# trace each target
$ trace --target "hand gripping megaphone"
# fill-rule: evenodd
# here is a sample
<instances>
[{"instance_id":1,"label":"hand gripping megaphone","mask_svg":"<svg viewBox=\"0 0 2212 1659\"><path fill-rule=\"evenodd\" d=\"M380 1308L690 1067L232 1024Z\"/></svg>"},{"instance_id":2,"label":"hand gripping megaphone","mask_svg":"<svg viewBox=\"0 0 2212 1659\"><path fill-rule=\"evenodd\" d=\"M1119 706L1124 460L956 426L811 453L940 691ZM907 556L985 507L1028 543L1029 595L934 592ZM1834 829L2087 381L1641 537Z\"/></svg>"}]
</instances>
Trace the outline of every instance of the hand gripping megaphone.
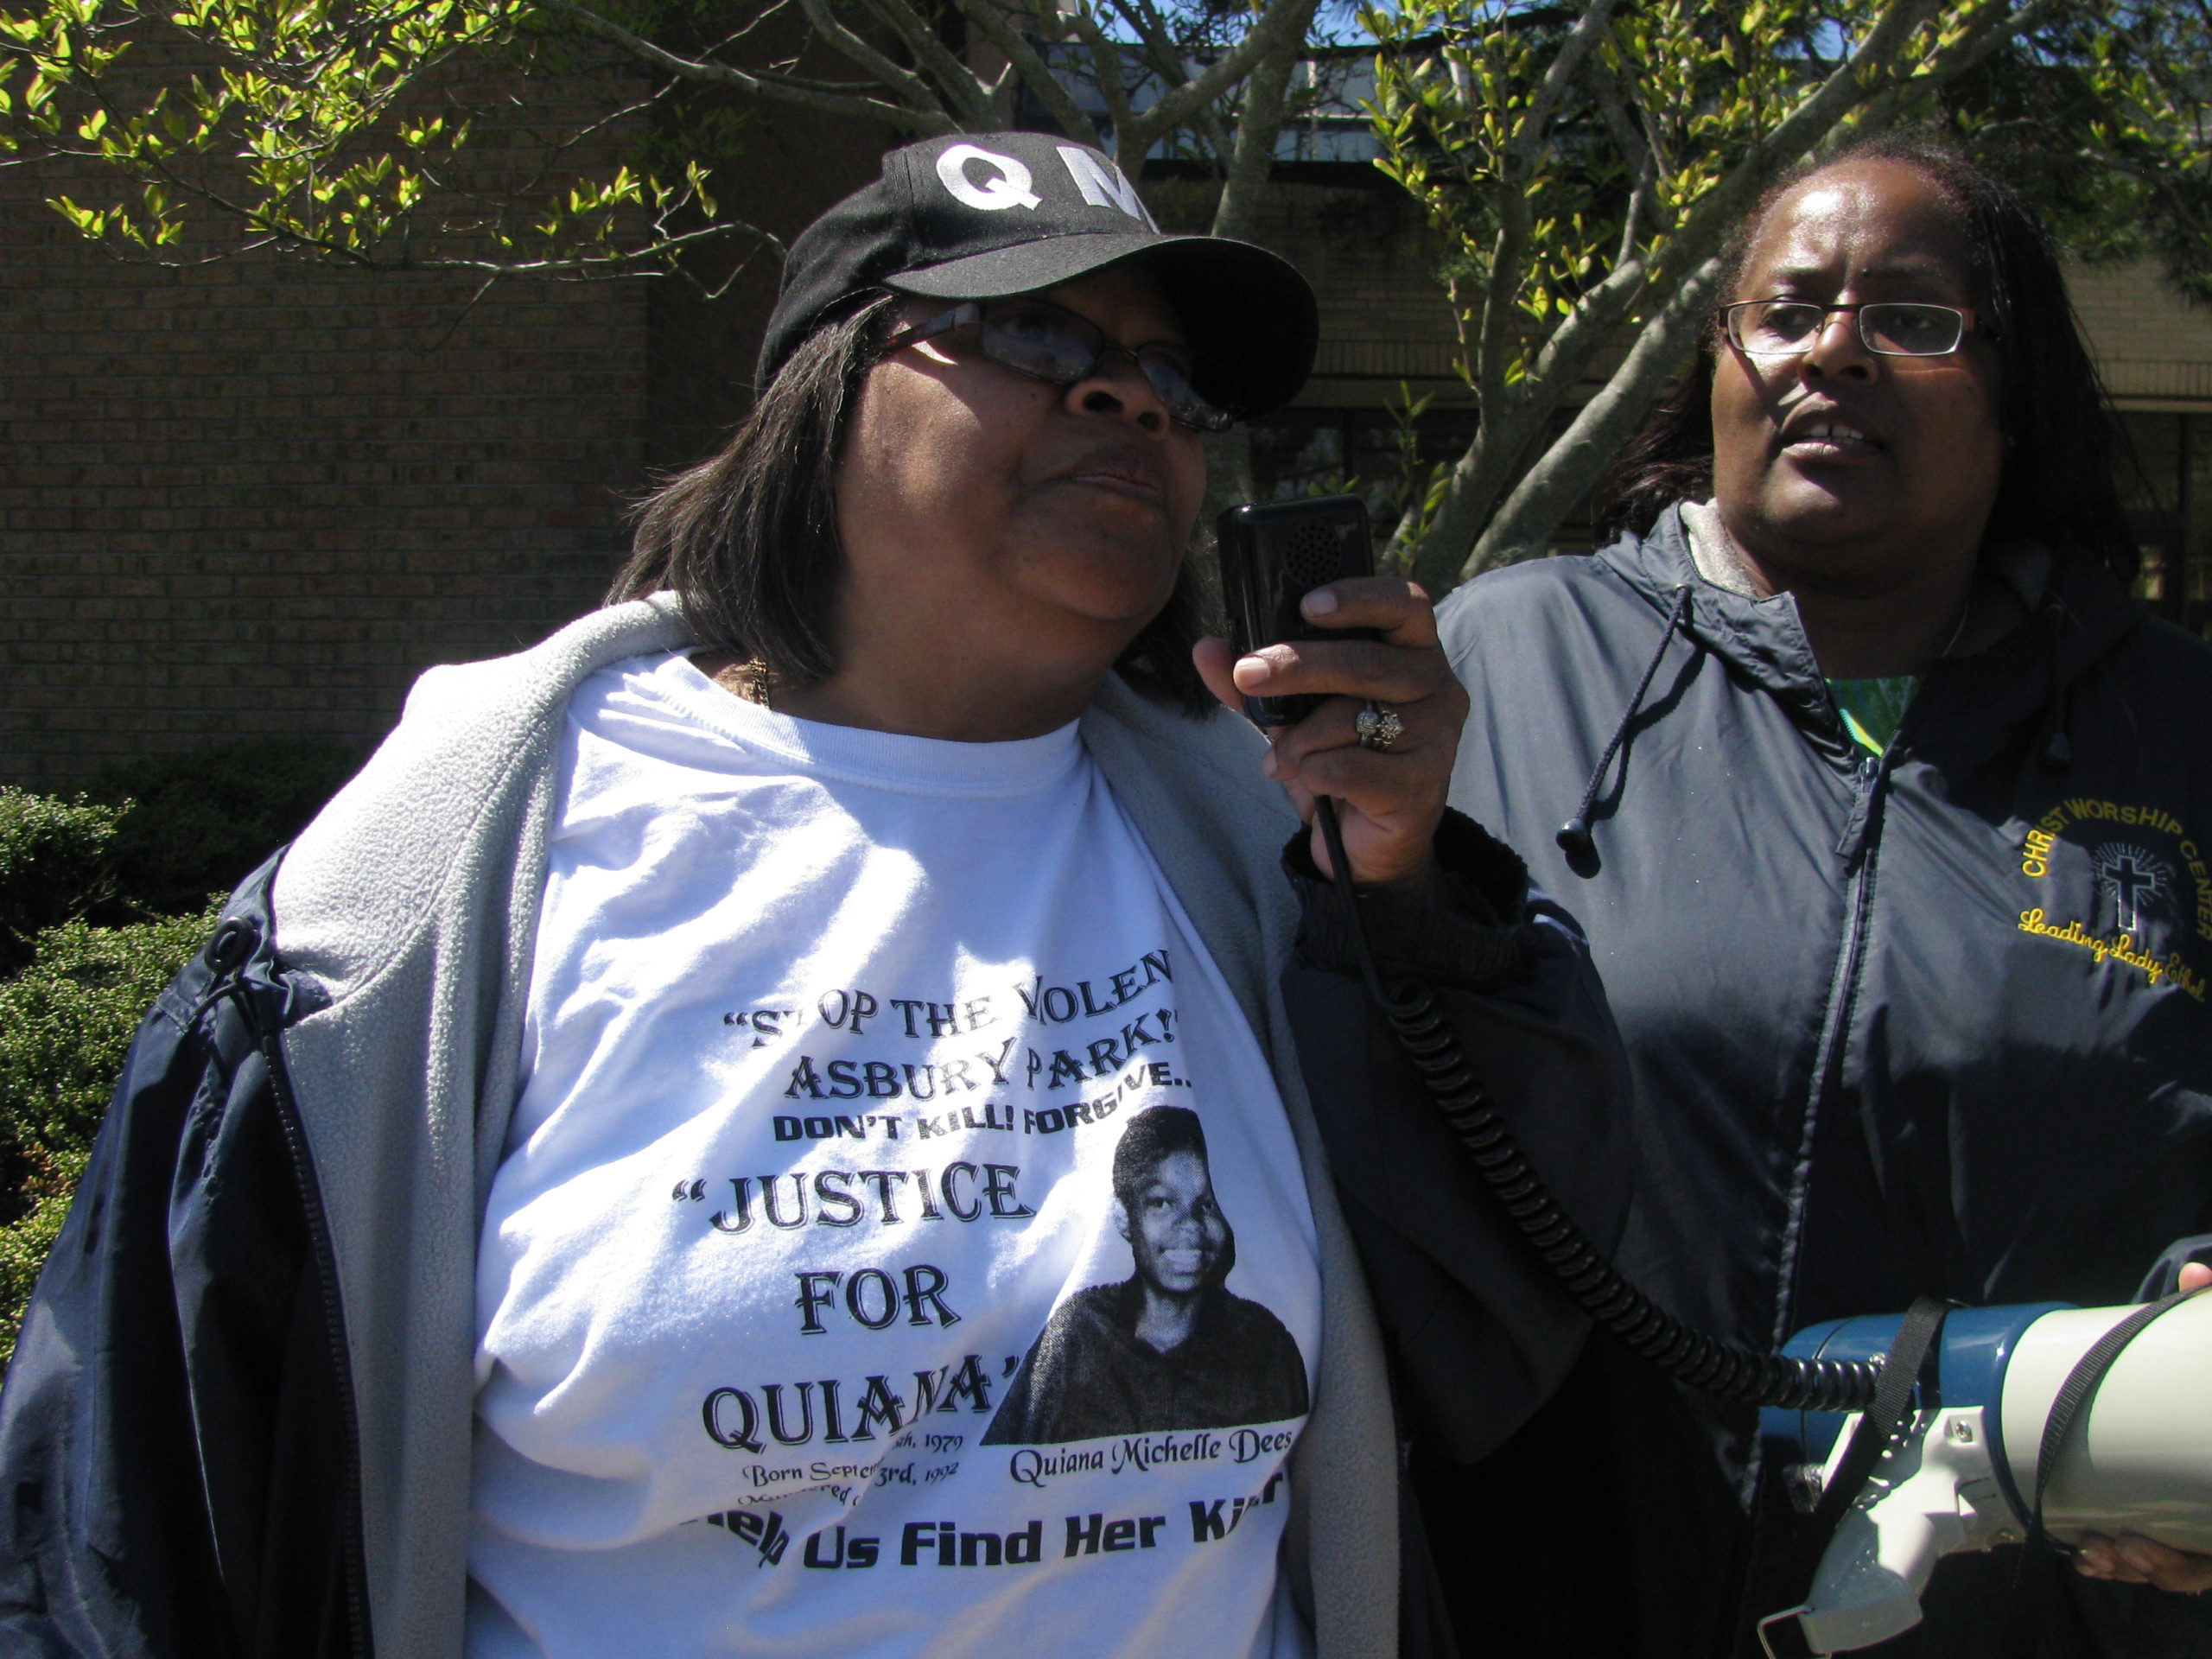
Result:
<instances>
[{"instance_id":1,"label":"hand gripping megaphone","mask_svg":"<svg viewBox=\"0 0 2212 1659\"><path fill-rule=\"evenodd\" d=\"M1856 1650L1893 1637L1920 1622L1919 1599L1940 1556L2026 1541L2036 1531L2069 1544L2086 1534L2134 1533L2179 1549L2212 1553L2212 1294L2194 1294L2143 1306L2087 1309L2051 1303L1950 1311L1898 1430L1835 1525L1803 1604L1761 1621L1761 1640L1774 1656L1778 1627L1794 1621L1805 1649L1819 1656ZM1778 1462L1796 1506L1809 1513L1846 1469L1863 1414L1767 1408L1760 1423L1765 1456ZM1902 1320L1894 1314L1833 1321L1801 1331L1783 1351L1805 1359L1866 1360L1890 1352Z\"/></svg>"}]
</instances>

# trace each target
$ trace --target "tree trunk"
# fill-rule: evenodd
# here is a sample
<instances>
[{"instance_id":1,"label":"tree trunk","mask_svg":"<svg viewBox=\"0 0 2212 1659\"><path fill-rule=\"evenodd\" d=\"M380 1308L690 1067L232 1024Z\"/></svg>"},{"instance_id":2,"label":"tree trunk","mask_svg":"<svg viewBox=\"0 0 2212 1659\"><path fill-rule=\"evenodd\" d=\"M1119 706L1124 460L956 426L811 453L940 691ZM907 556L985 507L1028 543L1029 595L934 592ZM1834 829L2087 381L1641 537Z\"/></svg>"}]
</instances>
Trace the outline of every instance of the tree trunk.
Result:
<instances>
[{"instance_id":1,"label":"tree trunk","mask_svg":"<svg viewBox=\"0 0 2212 1659\"><path fill-rule=\"evenodd\" d=\"M1433 595L1440 598L1459 582L1464 550L1474 545L1484 523L1541 424L1518 406L1510 416L1491 416L1452 469L1446 493L1414 556L1408 573Z\"/></svg>"},{"instance_id":2,"label":"tree trunk","mask_svg":"<svg viewBox=\"0 0 2212 1659\"><path fill-rule=\"evenodd\" d=\"M1567 429L1522 479L1480 537L1457 578L1468 580L1485 570L1544 552L1554 533L1627 442L1673 377L1691 361L1720 270L1717 255L1693 270L1639 336L1633 349L1598 394L1583 407Z\"/></svg>"},{"instance_id":3,"label":"tree trunk","mask_svg":"<svg viewBox=\"0 0 2212 1659\"><path fill-rule=\"evenodd\" d=\"M1298 12L1294 37L1286 48L1262 58L1246 83L1233 146L1211 228L1212 234L1251 241L1257 224L1259 204L1267 185L1281 130L1290 79L1303 54L1304 42L1319 0L1287 0Z\"/></svg>"},{"instance_id":4,"label":"tree trunk","mask_svg":"<svg viewBox=\"0 0 2212 1659\"><path fill-rule=\"evenodd\" d=\"M1293 28L1285 47L1262 58L1246 83L1224 185L1211 227L1212 234L1254 241L1282 121L1290 79L1303 55L1304 43L1319 0L1281 0L1294 8ZM1255 499L1257 492L1249 429L1240 425L1206 440L1209 483L1200 531L1205 545L1214 517L1224 507Z\"/></svg>"}]
</instances>

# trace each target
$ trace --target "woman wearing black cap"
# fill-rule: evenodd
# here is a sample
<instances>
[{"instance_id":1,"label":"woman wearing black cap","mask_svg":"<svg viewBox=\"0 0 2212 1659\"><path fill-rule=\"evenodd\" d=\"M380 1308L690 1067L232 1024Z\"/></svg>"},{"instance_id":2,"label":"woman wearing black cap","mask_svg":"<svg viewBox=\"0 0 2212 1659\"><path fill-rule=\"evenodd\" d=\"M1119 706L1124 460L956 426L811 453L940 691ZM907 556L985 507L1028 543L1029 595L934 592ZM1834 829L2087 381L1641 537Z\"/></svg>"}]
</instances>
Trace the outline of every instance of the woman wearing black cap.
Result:
<instances>
[{"instance_id":1,"label":"woman wearing black cap","mask_svg":"<svg viewBox=\"0 0 2212 1659\"><path fill-rule=\"evenodd\" d=\"M1328 620L1381 630L1380 642L1274 648L1242 662L1198 636L1185 553L1204 485L1200 435L1290 397L1312 359L1313 297L1287 264L1241 244L1160 235L1105 157L1039 135L989 134L912 145L796 245L764 353L760 403L727 449L655 498L612 605L520 657L427 676L397 734L271 874L248 883L209 951L155 1014L18 1351L1 1417L1 1624L59 1651L201 1652L219 1628L247 1650L449 1656L1159 1654L1386 1656L1432 1650L1425 1581L1402 1576L1395 1432L1372 1317L1316 1141L1294 1041L1313 1039L1345 1090L1370 1090L1361 1001L1318 925L1297 973L1335 992L1332 1013L1294 1037L1279 988L1319 872L1292 802L1335 796L1371 930L1387 959L1491 963L1445 995L1475 1036L1497 1005L1516 1039L1503 1092L1545 1096L1536 1150L1601 1152L1610 1131L1608 1037L1569 930L1528 896L1517 864L1441 804L1465 702L1444 665L1425 600L1401 582L1338 583ZM1579 1335L1466 1197L1426 1169L1403 1186L1454 1262L1403 1269L1484 1338L1462 1351L1471 1434L1502 1435L1567 1363ZM1031 1394L1071 1375L1122 1391L1112 1432L1040 1444L989 1431L1024 1365ZM1273 751L1207 695L1334 693ZM1130 1281L1164 1287L1106 1325L1053 1314ZM1185 1144L1116 1160L1124 1129L1189 1120ZM1356 734L1363 698L1397 714L1395 735ZM1594 1172L1585 1217L1618 1216L1619 1192Z\"/></svg>"}]
</instances>

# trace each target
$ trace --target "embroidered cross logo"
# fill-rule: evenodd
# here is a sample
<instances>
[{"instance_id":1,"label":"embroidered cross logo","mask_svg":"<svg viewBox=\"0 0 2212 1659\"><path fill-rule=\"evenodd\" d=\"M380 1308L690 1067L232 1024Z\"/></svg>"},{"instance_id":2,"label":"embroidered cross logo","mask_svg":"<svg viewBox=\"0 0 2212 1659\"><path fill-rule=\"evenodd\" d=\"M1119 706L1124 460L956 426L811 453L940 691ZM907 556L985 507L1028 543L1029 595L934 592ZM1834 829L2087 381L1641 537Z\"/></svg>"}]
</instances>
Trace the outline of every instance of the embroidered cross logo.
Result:
<instances>
[{"instance_id":1,"label":"embroidered cross logo","mask_svg":"<svg viewBox=\"0 0 2212 1659\"><path fill-rule=\"evenodd\" d=\"M2101 872L2114 893L2117 925L2122 932L2135 932L2139 925L2139 905L2142 897L2157 891L2160 884L2158 871L2144 868L2133 855L2121 855L2106 862Z\"/></svg>"}]
</instances>

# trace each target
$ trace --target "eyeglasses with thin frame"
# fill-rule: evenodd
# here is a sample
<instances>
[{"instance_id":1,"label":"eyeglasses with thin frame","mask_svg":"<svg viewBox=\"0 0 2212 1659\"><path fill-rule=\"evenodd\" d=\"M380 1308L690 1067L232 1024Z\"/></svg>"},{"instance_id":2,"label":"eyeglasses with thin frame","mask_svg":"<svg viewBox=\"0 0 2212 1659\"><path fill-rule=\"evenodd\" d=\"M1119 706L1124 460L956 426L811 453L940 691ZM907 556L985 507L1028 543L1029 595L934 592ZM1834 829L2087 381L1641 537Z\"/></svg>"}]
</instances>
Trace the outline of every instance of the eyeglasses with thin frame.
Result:
<instances>
[{"instance_id":1,"label":"eyeglasses with thin frame","mask_svg":"<svg viewBox=\"0 0 2212 1659\"><path fill-rule=\"evenodd\" d=\"M1137 365L1174 423L1199 432L1223 432L1236 420L1234 396L1221 395L1230 384L1226 372L1184 347L1160 341L1130 348L1113 340L1093 321L1046 300L1020 298L990 302L968 302L893 335L885 344L884 353L970 327L978 328L976 345L985 358L1024 376L1064 388L1090 378L1115 357L1127 357Z\"/></svg>"},{"instance_id":2,"label":"eyeglasses with thin frame","mask_svg":"<svg viewBox=\"0 0 2212 1659\"><path fill-rule=\"evenodd\" d=\"M1973 310L1932 302L1897 302L1823 304L1808 301L1771 299L1738 302L1724 308L1727 339L1738 349L1753 356L1802 356L1815 347L1832 314L1853 314L1862 345L1877 354L1913 357L1939 357L1958 350L1967 333L1978 327ZM1994 329L1979 330L1993 340Z\"/></svg>"}]
</instances>

